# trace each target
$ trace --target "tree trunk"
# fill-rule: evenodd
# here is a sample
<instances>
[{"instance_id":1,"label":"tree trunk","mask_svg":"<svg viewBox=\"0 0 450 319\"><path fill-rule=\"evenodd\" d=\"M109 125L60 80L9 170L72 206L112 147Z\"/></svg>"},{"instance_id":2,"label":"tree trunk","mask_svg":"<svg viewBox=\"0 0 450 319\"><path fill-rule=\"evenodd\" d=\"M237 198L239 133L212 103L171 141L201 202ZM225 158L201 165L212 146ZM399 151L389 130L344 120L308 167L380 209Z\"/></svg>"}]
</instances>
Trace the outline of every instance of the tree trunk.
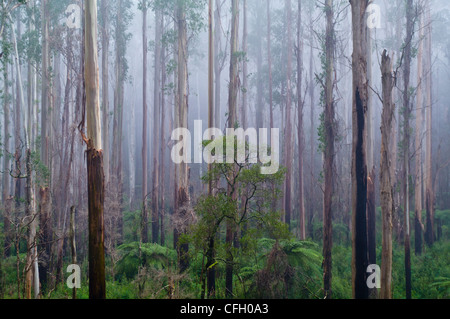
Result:
<instances>
[{"instance_id":1,"label":"tree trunk","mask_svg":"<svg viewBox=\"0 0 450 319\"><path fill-rule=\"evenodd\" d=\"M156 10L156 14L155 21L156 25L155 30L155 52L154 95L153 132L153 172L152 203L152 243L158 243L159 225L159 152L160 148L156 146L160 143L160 106L161 68L160 69L161 61L161 52L162 30L161 20L162 15L160 10Z\"/></svg>"},{"instance_id":2,"label":"tree trunk","mask_svg":"<svg viewBox=\"0 0 450 319\"><path fill-rule=\"evenodd\" d=\"M422 192L423 185L422 170L422 125L423 119L422 115L423 109L423 93L422 89L423 71L423 37L424 33L423 30L424 26L423 15L420 19L419 42L417 68L417 93L416 116L415 149L416 158L415 169L415 255L421 255L422 251Z\"/></svg>"},{"instance_id":3,"label":"tree trunk","mask_svg":"<svg viewBox=\"0 0 450 319\"><path fill-rule=\"evenodd\" d=\"M41 162L49 169L49 133L50 129L47 123L49 116L51 88L50 67L49 33L48 0L43 0L42 5L42 72L41 107ZM51 217L51 203L50 188L46 185L40 188L40 205L41 207L39 215L40 229L40 251L45 251L41 256L41 283L44 290L48 287L48 276L51 253L52 230Z\"/></svg>"},{"instance_id":4,"label":"tree trunk","mask_svg":"<svg viewBox=\"0 0 450 319\"><path fill-rule=\"evenodd\" d=\"M334 55L335 47L334 40L334 23L333 0L327 0L325 6L326 19L327 21L325 46L326 54L326 72L325 95L325 139L324 162L324 173L325 177L324 182L323 227L323 254L324 258L323 267L324 293L325 299L331 299L332 295L332 289L331 285L332 277L332 208L333 184L334 141L335 137L334 126L334 102L333 95Z\"/></svg>"},{"instance_id":5,"label":"tree trunk","mask_svg":"<svg viewBox=\"0 0 450 319\"><path fill-rule=\"evenodd\" d=\"M303 105L302 88L303 54L303 44L301 35L302 13L301 0L298 0L297 34L297 43L298 47L297 56L297 101L298 125L297 129L298 141L298 157L299 169L298 173L299 179L299 191L299 214L298 221L300 232L300 239L305 241L306 237L305 210L304 199L304 158L304 149L305 145L304 140L304 136Z\"/></svg>"},{"instance_id":6,"label":"tree trunk","mask_svg":"<svg viewBox=\"0 0 450 319\"><path fill-rule=\"evenodd\" d=\"M237 121L237 106L238 84L238 60L236 54L238 50L239 24L239 0L232 0L231 9L232 14L231 31L231 36L230 41L231 45L230 58L230 69L228 107L228 115L227 128L234 128ZM225 293L227 298L231 298L233 295L233 259L232 248L235 234L233 221L228 218L226 226L226 254L225 279L226 291ZM236 196L228 185L228 193L231 197ZM234 180L234 169L229 173L233 175L229 177Z\"/></svg>"},{"instance_id":7,"label":"tree trunk","mask_svg":"<svg viewBox=\"0 0 450 319\"><path fill-rule=\"evenodd\" d=\"M148 192L147 167L148 160L147 158L148 152L147 147L147 129L148 108L147 101L147 54L148 50L147 45L147 10L146 1L143 2L142 15L143 23L142 27L143 43L143 119L143 129L142 138L143 142L142 149L142 202L141 229L141 240L144 244L148 242L148 217L147 196Z\"/></svg>"},{"instance_id":8,"label":"tree trunk","mask_svg":"<svg viewBox=\"0 0 450 319\"><path fill-rule=\"evenodd\" d=\"M256 103L255 107L256 115L256 128L259 133L259 129L264 127L264 116L263 93L263 78L262 55L262 40L263 36L262 29L263 31L262 18L262 11L259 5L256 10L257 19L256 42L256 96Z\"/></svg>"},{"instance_id":9,"label":"tree trunk","mask_svg":"<svg viewBox=\"0 0 450 319\"><path fill-rule=\"evenodd\" d=\"M381 198L380 196L382 215L382 249L381 286L380 297L383 299L392 299L392 290L391 286L392 282L392 219L394 211L392 173L390 168L392 157L390 150L391 150L392 123L394 119L395 105L393 102L392 93L394 86L394 80L392 72L392 61L385 50L382 56L382 62L381 66L382 78L383 105L381 129L382 136L380 178Z\"/></svg>"},{"instance_id":10,"label":"tree trunk","mask_svg":"<svg viewBox=\"0 0 450 319\"><path fill-rule=\"evenodd\" d=\"M11 202L10 181L9 174L3 174L2 195L2 200L4 204L4 211L3 218L5 239L4 240L4 249L3 251L5 259L10 256L10 248L12 243L11 239ZM3 122L4 134L3 151L5 155L9 151L10 143L10 99L8 69L8 65L6 57L3 61L3 77L4 83L3 92L4 96L3 101L3 114L4 118ZM10 156L3 156L4 164L3 170L8 171L10 168ZM3 41L2 49L6 52L6 41ZM6 38L6 33L3 34Z\"/></svg>"},{"instance_id":11,"label":"tree trunk","mask_svg":"<svg viewBox=\"0 0 450 319\"><path fill-rule=\"evenodd\" d=\"M248 17L247 0L243 0L243 29L242 50L246 54L243 60L242 65L243 71L242 69L243 79L242 95L241 116L241 121L240 126L245 130L247 127L247 115L248 93L248 65L247 61L248 57ZM262 49L257 54L262 56ZM262 107L262 105L258 105L258 107ZM260 114L259 110L256 114Z\"/></svg>"},{"instance_id":12,"label":"tree trunk","mask_svg":"<svg viewBox=\"0 0 450 319\"><path fill-rule=\"evenodd\" d=\"M216 6L214 24L215 22L214 31L214 42L215 54L214 67L215 85L214 100L215 98L214 107L214 119L215 127L221 129L221 76L222 68L218 54L222 52L221 47L222 30L221 27L221 6L220 1L215 0Z\"/></svg>"},{"instance_id":13,"label":"tree trunk","mask_svg":"<svg viewBox=\"0 0 450 319\"><path fill-rule=\"evenodd\" d=\"M34 191L33 174L31 160L31 150L27 148L26 155L26 215L29 219L27 246L27 254L25 267L26 271L25 290L25 295L27 299L31 299L33 283L33 278L39 278L39 274L38 269L34 267L37 260L36 237L36 215ZM35 290L34 298L38 298L39 292L39 280L34 284Z\"/></svg>"},{"instance_id":14,"label":"tree trunk","mask_svg":"<svg viewBox=\"0 0 450 319\"><path fill-rule=\"evenodd\" d=\"M214 47L213 18L213 1L209 0L208 3L208 127L211 128L214 126ZM214 262L215 252L214 239L216 235L214 234L209 240L207 254L206 272L207 288L207 298L215 298L215 286L216 276L215 267L212 266ZM211 179L208 184L208 196L213 196L213 183ZM211 164L208 164L208 172L212 168Z\"/></svg>"},{"instance_id":15,"label":"tree trunk","mask_svg":"<svg viewBox=\"0 0 450 319\"><path fill-rule=\"evenodd\" d=\"M367 27L365 18L365 14L369 0L350 0L352 13L353 52L352 59L353 87L352 118L352 132L353 136L352 141L352 283L353 297L356 299L364 299L368 298L368 288L366 284L367 269L368 263L367 255L368 251L367 244L367 220L366 216L367 194L366 138L366 132L365 121L367 106L368 95L367 76L367 47L366 43L367 39Z\"/></svg>"},{"instance_id":16,"label":"tree trunk","mask_svg":"<svg viewBox=\"0 0 450 319\"><path fill-rule=\"evenodd\" d=\"M188 128L188 101L187 97L188 93L188 74L187 65L188 59L187 36L186 7L184 3L179 3L176 9L178 36L178 96L177 94L178 102L178 128ZM177 165L177 177L175 210L177 219L183 226L175 230L176 234L176 238L175 242L177 247L180 271L183 272L187 269L189 265L188 252L189 248L188 243L179 243L179 236L186 231L186 227L189 222L190 206L189 181L189 168L187 163L182 163Z\"/></svg>"},{"instance_id":17,"label":"tree trunk","mask_svg":"<svg viewBox=\"0 0 450 319\"><path fill-rule=\"evenodd\" d=\"M285 7L287 18L286 17L287 31L287 57L286 80L286 132L285 141L286 149L285 147L286 154L285 158L286 168L285 195L285 220L289 227L291 222L291 192L292 182L291 178L292 174L292 117L292 87L291 83L292 71L292 53L293 49L292 40L292 13L291 0L285 0Z\"/></svg>"},{"instance_id":18,"label":"tree trunk","mask_svg":"<svg viewBox=\"0 0 450 319\"><path fill-rule=\"evenodd\" d=\"M126 8L124 8L123 1L119 0L117 3L117 10L115 30L116 41L115 46L115 65L116 81L114 95L114 109L113 132L113 138L112 163L110 175L110 179L116 179L110 184L115 201L112 209L109 213L112 220L115 224L115 244L120 245L122 241L123 222L121 210L123 205L123 177L122 160L123 156L122 152L123 130L124 93L124 85L126 78L125 66L126 62L124 57L127 43L124 17Z\"/></svg>"},{"instance_id":19,"label":"tree trunk","mask_svg":"<svg viewBox=\"0 0 450 319\"><path fill-rule=\"evenodd\" d=\"M404 239L405 251L405 274L406 296L407 299L411 299L411 272L410 249L410 208L409 197L410 187L409 183L410 167L409 156L410 158L410 118L411 110L410 99L410 84L412 40L413 34L413 0L407 0L406 5L406 35L404 53L405 62L403 75L404 79L403 96L403 115L404 121L403 126L404 130L403 135L403 145L404 149L403 156L403 190L405 235Z\"/></svg>"},{"instance_id":20,"label":"tree trunk","mask_svg":"<svg viewBox=\"0 0 450 319\"><path fill-rule=\"evenodd\" d=\"M372 96L372 92L369 88L368 93L368 103L367 101L368 108L366 114L366 118L365 122L367 126L366 137L367 142L366 146L368 178L367 185L367 210L368 254L368 264L376 264L376 214L375 191L375 181L374 148L375 139L374 128L374 105ZM368 34L366 43L367 47L367 71L368 85L373 86L372 71L372 50L371 29L367 29ZM377 289L372 289L368 292L371 298L376 298L377 294Z\"/></svg>"},{"instance_id":21,"label":"tree trunk","mask_svg":"<svg viewBox=\"0 0 450 319\"><path fill-rule=\"evenodd\" d=\"M432 173L432 113L433 109L432 100L432 65L431 56L432 32L430 12L431 8L427 2L426 11L427 30L426 28L427 35L426 40L426 66L428 74L426 81L426 150L425 165L426 173L425 171L426 179L426 223L425 240L427 245L430 246L434 243L434 203L435 199Z\"/></svg>"},{"instance_id":22,"label":"tree trunk","mask_svg":"<svg viewBox=\"0 0 450 319\"><path fill-rule=\"evenodd\" d=\"M71 263L75 265L76 263L77 265L76 245L75 236L75 215L76 209L73 205L70 209L70 228L69 235L70 239L71 255ZM74 287L72 293L72 299L77 299L77 289L78 288Z\"/></svg>"},{"instance_id":23,"label":"tree trunk","mask_svg":"<svg viewBox=\"0 0 450 319\"><path fill-rule=\"evenodd\" d=\"M163 60L161 74L161 83L163 90L161 97L161 123L160 134L161 138L160 149L160 177L161 181L160 186L160 208L161 206L160 217L161 222L160 225L160 231L161 235L160 240L162 246L166 245L165 244L165 164L165 149L166 145L165 128L165 112L166 102L164 91L165 93L166 80L167 74L165 62L165 58L167 53L167 49L165 44L163 44L162 51L162 58ZM164 16L162 16L163 31L164 33Z\"/></svg>"},{"instance_id":24,"label":"tree trunk","mask_svg":"<svg viewBox=\"0 0 450 319\"><path fill-rule=\"evenodd\" d=\"M105 278L104 232L104 219L103 215L105 191L103 165L103 158L101 134L101 123L99 97L99 82L98 65L97 42L97 0L87 0L85 6L85 41L84 45L85 49L84 55L85 63L84 73L86 100L87 136L86 140L87 148L88 202L89 238L89 295L90 299L106 299Z\"/></svg>"},{"instance_id":25,"label":"tree trunk","mask_svg":"<svg viewBox=\"0 0 450 319\"><path fill-rule=\"evenodd\" d=\"M102 134L104 163L105 185L108 185L109 179L110 164L109 153L109 64L108 60L109 56L109 0L101 0L101 10L102 20L101 31L102 39L101 37L102 45Z\"/></svg>"},{"instance_id":26,"label":"tree trunk","mask_svg":"<svg viewBox=\"0 0 450 319\"><path fill-rule=\"evenodd\" d=\"M313 43L314 38L313 21L313 16L311 11L309 24L310 42L310 50L309 73L309 87L310 109L310 142L310 170L309 174L310 178L309 189L308 229L308 233L312 240L314 237L313 225L314 215L314 182L315 184L314 175L314 156L315 152L314 143L316 135L314 123L315 94L314 85L314 74L313 70L314 66Z\"/></svg>"}]
</instances>

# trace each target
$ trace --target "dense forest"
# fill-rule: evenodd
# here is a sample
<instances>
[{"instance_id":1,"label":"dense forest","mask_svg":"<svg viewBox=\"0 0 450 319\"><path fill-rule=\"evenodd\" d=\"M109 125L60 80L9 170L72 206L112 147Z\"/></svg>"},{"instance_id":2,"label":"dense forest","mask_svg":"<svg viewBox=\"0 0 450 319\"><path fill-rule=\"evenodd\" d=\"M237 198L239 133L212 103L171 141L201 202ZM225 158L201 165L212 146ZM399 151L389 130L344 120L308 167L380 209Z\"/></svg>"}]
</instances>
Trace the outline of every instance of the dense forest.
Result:
<instances>
[{"instance_id":1,"label":"dense forest","mask_svg":"<svg viewBox=\"0 0 450 319\"><path fill-rule=\"evenodd\" d=\"M450 4L443 0L0 0L0 299L358 299L450 299L450 111L450 23Z\"/></svg>"}]
</instances>

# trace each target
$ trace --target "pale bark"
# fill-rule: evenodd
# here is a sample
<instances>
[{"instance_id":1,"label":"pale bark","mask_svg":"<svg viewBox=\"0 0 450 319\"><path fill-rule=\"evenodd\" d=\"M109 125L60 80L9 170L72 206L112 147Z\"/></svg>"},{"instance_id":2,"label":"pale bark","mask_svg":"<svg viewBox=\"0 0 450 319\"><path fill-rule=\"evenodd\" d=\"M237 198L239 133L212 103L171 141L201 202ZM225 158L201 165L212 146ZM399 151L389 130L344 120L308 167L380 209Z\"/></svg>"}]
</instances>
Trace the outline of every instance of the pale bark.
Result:
<instances>
[{"instance_id":1,"label":"pale bark","mask_svg":"<svg viewBox=\"0 0 450 319\"><path fill-rule=\"evenodd\" d=\"M102 23L101 27L102 54L102 125L102 134L104 162L105 182L107 185L109 181L109 161L110 163L109 156L109 77L109 32L109 0L101 0L101 7Z\"/></svg>"},{"instance_id":2,"label":"pale bark","mask_svg":"<svg viewBox=\"0 0 450 319\"><path fill-rule=\"evenodd\" d=\"M247 0L243 0L243 34L242 51L246 53L246 55L244 58L242 68L243 78L242 82L243 82L242 94L241 115L241 121L240 126L246 130L247 124L247 119L248 89L248 65L247 61L248 49L248 17ZM262 105L258 105L257 107L262 107ZM259 113L261 112L256 112Z\"/></svg>"},{"instance_id":3,"label":"pale bark","mask_svg":"<svg viewBox=\"0 0 450 319\"><path fill-rule=\"evenodd\" d=\"M257 40L256 45L256 75L257 79L256 88L256 103L255 107L256 115L256 128L258 132L259 129L264 127L264 121L265 115L263 101L263 82L262 59L262 40L263 36L262 29L263 31L262 22L262 7L258 6L256 14L257 16L257 25L256 36Z\"/></svg>"},{"instance_id":4,"label":"pale bark","mask_svg":"<svg viewBox=\"0 0 450 319\"><path fill-rule=\"evenodd\" d=\"M383 107L381 129L382 136L381 153L380 182L382 221L382 249L381 272L381 284L380 297L383 299L392 299L392 290L391 286L392 282L392 223L394 210L393 193L393 183L392 172L390 168L392 159L392 155L390 151L392 149L391 140L393 126L392 124L395 112L395 105L393 102L392 93L394 86L394 80L392 72L392 61L385 50L383 51L381 69L382 75Z\"/></svg>"},{"instance_id":5,"label":"pale bark","mask_svg":"<svg viewBox=\"0 0 450 319\"><path fill-rule=\"evenodd\" d=\"M87 147L88 196L89 242L89 297L92 299L105 299L106 295L105 280L104 230L103 205L104 207L104 180L102 146L101 133L101 123L99 93L99 79L98 62L97 39L97 0L87 0L85 4L84 62L84 76L86 95L86 105L87 135L86 139Z\"/></svg>"},{"instance_id":6,"label":"pale bark","mask_svg":"<svg viewBox=\"0 0 450 319\"><path fill-rule=\"evenodd\" d=\"M179 128L188 128L188 71L187 67L188 57L186 9L184 3L179 3L176 9L176 22L178 33L178 54L177 58L178 64L177 76L178 74L177 88L178 92L177 97L178 101L177 106L177 123ZM189 169L188 164L183 162L177 165L177 177L175 211L176 217L179 222L185 226L189 223L190 205L189 182ZM184 272L187 268L189 264L188 253L189 248L188 244L179 244L179 235L185 232L187 228L175 228L174 237L178 252L180 271Z\"/></svg>"},{"instance_id":7,"label":"pale bark","mask_svg":"<svg viewBox=\"0 0 450 319\"><path fill-rule=\"evenodd\" d=\"M422 85L423 77L423 34L424 36L423 27L424 29L423 16L421 19L419 33L419 44L417 62L417 92L416 115L415 140L415 156L416 160L415 165L415 254L419 256L422 252L422 231L423 227L422 220L422 188L423 184L422 171L422 125L423 119L422 115L423 111L423 83Z\"/></svg>"},{"instance_id":8,"label":"pale bark","mask_svg":"<svg viewBox=\"0 0 450 319\"><path fill-rule=\"evenodd\" d=\"M216 128L221 128L221 74L225 59L220 60L218 55L222 50L222 40L221 11L221 0L215 0L216 8L214 18L214 46L215 50L214 69L215 82L214 103L214 123Z\"/></svg>"}]
</instances>

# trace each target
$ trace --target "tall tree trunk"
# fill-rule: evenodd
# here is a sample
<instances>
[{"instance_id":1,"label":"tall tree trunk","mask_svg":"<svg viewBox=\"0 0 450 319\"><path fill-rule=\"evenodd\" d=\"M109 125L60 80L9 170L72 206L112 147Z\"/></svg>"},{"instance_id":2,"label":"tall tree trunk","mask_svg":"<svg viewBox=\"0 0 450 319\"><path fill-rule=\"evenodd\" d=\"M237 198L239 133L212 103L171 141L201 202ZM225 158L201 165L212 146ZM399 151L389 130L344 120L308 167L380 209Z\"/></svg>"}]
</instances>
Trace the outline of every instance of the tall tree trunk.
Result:
<instances>
[{"instance_id":1,"label":"tall tree trunk","mask_svg":"<svg viewBox=\"0 0 450 319\"><path fill-rule=\"evenodd\" d=\"M141 230L141 240L144 244L148 242L148 217L147 196L148 192L147 165L148 161L147 158L148 154L147 137L148 110L147 99L147 54L148 50L147 43L147 2L143 0L142 16L143 22L142 26L143 46L143 129L142 138L143 142L142 149L142 203Z\"/></svg>"},{"instance_id":2,"label":"tall tree trunk","mask_svg":"<svg viewBox=\"0 0 450 319\"><path fill-rule=\"evenodd\" d=\"M187 35L186 7L184 3L178 3L176 10L176 19L178 34L178 84L177 88L178 92L177 96L178 100L177 107L178 128L188 128L188 74L187 66L188 58ZM189 264L188 253L189 247L188 243L179 243L179 236L186 231L186 227L189 222L190 215L189 172L189 168L186 162L177 165L177 176L176 195L175 210L178 221L182 221L183 227L175 229L175 242L177 247L180 271L183 272L188 268Z\"/></svg>"},{"instance_id":3,"label":"tall tree trunk","mask_svg":"<svg viewBox=\"0 0 450 319\"><path fill-rule=\"evenodd\" d=\"M248 65L247 61L248 49L248 15L247 0L243 0L243 30L242 49L246 55L242 63L243 84L242 95L241 116L241 120L240 126L245 130L247 127L247 115L248 93ZM258 56L262 55L262 51L261 49L259 53L258 51ZM262 105L258 105L258 107L262 107ZM258 114L262 112L257 112Z\"/></svg>"},{"instance_id":4,"label":"tall tree trunk","mask_svg":"<svg viewBox=\"0 0 450 319\"><path fill-rule=\"evenodd\" d=\"M327 0L325 5L326 21L327 21L325 46L326 54L326 72L325 95L325 139L324 162L324 172L325 176L324 183L323 226L323 257L324 255L323 269L324 291L325 299L331 298L332 294L332 289L331 285L332 277L332 208L333 184L334 141L335 137L334 126L334 104L333 95L334 55L335 47L334 40L334 23L333 0Z\"/></svg>"},{"instance_id":5,"label":"tall tree trunk","mask_svg":"<svg viewBox=\"0 0 450 319\"><path fill-rule=\"evenodd\" d=\"M263 94L263 78L262 55L262 40L263 36L262 31L263 30L262 23L262 10L258 5L256 14L257 16L257 27L256 34L257 32L256 49L256 70L257 74L256 93L256 103L255 107L256 113L256 128L259 133L259 129L264 127L264 119Z\"/></svg>"},{"instance_id":6,"label":"tall tree trunk","mask_svg":"<svg viewBox=\"0 0 450 319\"><path fill-rule=\"evenodd\" d=\"M423 182L422 173L422 125L423 119L422 115L423 111L423 92L422 90L423 86L422 82L423 78L423 34L424 36L423 27L424 29L423 15L420 19L419 42L417 68L417 94L416 113L415 152L416 156L415 171L415 255L421 255L422 251L422 191Z\"/></svg>"},{"instance_id":7,"label":"tall tree trunk","mask_svg":"<svg viewBox=\"0 0 450 319\"><path fill-rule=\"evenodd\" d=\"M271 19L270 0L267 0L267 55L268 65L269 71L268 69L269 75L268 84L269 90L268 95L269 93L269 114L270 128L274 128L273 107L273 87L272 64L271 41ZM274 145L273 144L273 139L271 134L270 146Z\"/></svg>"},{"instance_id":8,"label":"tall tree trunk","mask_svg":"<svg viewBox=\"0 0 450 319\"><path fill-rule=\"evenodd\" d=\"M302 91L303 61L303 47L301 27L302 21L302 13L301 0L298 0L297 34L297 43L298 47L297 56L297 99L298 125L297 129L298 141L298 157L299 169L298 173L299 179L299 199L299 217L300 239L305 241L306 237L305 208L304 201L304 150L305 144L304 138L303 103Z\"/></svg>"},{"instance_id":9,"label":"tall tree trunk","mask_svg":"<svg viewBox=\"0 0 450 319\"><path fill-rule=\"evenodd\" d=\"M102 55L102 134L104 163L105 185L108 185L109 179L110 164L109 155L109 64L108 60L109 56L109 0L101 0L101 9L102 23L101 27Z\"/></svg>"},{"instance_id":10,"label":"tall tree trunk","mask_svg":"<svg viewBox=\"0 0 450 319\"><path fill-rule=\"evenodd\" d=\"M216 6L214 21L214 46L215 50L214 69L215 84L214 101L214 123L216 128L221 128L221 74L222 70L221 61L218 55L222 52L221 45L222 34L221 23L221 6L220 1L216 0L215 2Z\"/></svg>"},{"instance_id":11,"label":"tall tree trunk","mask_svg":"<svg viewBox=\"0 0 450 319\"><path fill-rule=\"evenodd\" d=\"M122 239L123 222L121 212L123 201L123 180L122 157L123 125L124 96L125 70L125 64L126 38L126 32L124 22L124 10L123 0L117 1L117 11L115 31L116 40L115 47L115 65L116 85L114 95L114 107L113 136L112 165L111 167L110 178L115 178L115 182L111 186L115 197L115 201L112 213L112 218L116 225L115 229L116 235L115 244L121 245Z\"/></svg>"},{"instance_id":12,"label":"tall tree trunk","mask_svg":"<svg viewBox=\"0 0 450 319\"><path fill-rule=\"evenodd\" d=\"M213 1L209 0L208 3L208 127L211 128L214 126L214 54L213 13ZM215 298L215 288L216 274L215 267L213 266L215 255L214 235L210 239L208 244L207 261L206 265L207 273L207 298ZM208 185L208 195L213 196L213 184L211 179ZM211 164L208 164L208 171L212 170Z\"/></svg>"},{"instance_id":13,"label":"tall tree trunk","mask_svg":"<svg viewBox=\"0 0 450 319\"><path fill-rule=\"evenodd\" d=\"M353 136L352 141L352 285L353 297L356 299L364 299L368 298L368 289L366 283L366 272L368 264L367 253L367 220L366 216L367 194L366 138L366 132L365 121L367 106L368 95L367 76L367 47L366 43L367 39L367 28L365 14L369 0L350 0L352 16L353 50L352 61L353 84L352 121L352 132Z\"/></svg>"},{"instance_id":14,"label":"tall tree trunk","mask_svg":"<svg viewBox=\"0 0 450 319\"><path fill-rule=\"evenodd\" d=\"M2 195L2 199L4 206L4 211L3 218L5 239L4 240L4 249L3 251L5 259L10 256L10 248L12 244L11 229L11 202L10 181L9 174L3 174ZM4 115L3 126L4 132L3 152L5 155L9 151L10 143L10 102L11 98L9 89L8 65L6 56L2 62L3 66L3 78L4 82L3 93L4 96L3 101L3 117ZM3 169L7 172L10 168L10 156L3 156L4 165ZM2 51L6 51L6 41L2 41ZM6 32L2 34L5 39L7 34Z\"/></svg>"},{"instance_id":15,"label":"tall tree trunk","mask_svg":"<svg viewBox=\"0 0 450 319\"><path fill-rule=\"evenodd\" d=\"M413 30L413 0L407 0L406 5L406 35L404 53L404 58L405 60L403 74L404 79L403 96L403 117L404 121L403 126L404 131L403 134L403 190L405 235L404 239L405 251L405 274L406 296L407 300L411 298L411 272L410 249L410 207L409 198L410 186L409 182L410 168L410 163L409 159L410 155L410 125L411 107L410 103L411 99L410 92L410 84L411 62Z\"/></svg>"},{"instance_id":16,"label":"tall tree trunk","mask_svg":"<svg viewBox=\"0 0 450 319\"><path fill-rule=\"evenodd\" d=\"M16 175L20 175L22 162L21 161L23 149L22 128L22 107L24 107L21 97L21 88L20 83L21 71L18 51L17 50L18 42L20 39L21 34L20 25L20 11L17 11L17 35L14 28L16 28L12 22L11 27L11 33L14 51L14 64L16 68L15 79L16 84L15 91L16 94L14 102L14 137L15 151L14 156ZM15 213L19 214L21 207L22 185L22 179L16 177L14 183Z\"/></svg>"},{"instance_id":17,"label":"tall tree trunk","mask_svg":"<svg viewBox=\"0 0 450 319\"><path fill-rule=\"evenodd\" d=\"M381 66L382 78L383 105L381 129L382 136L381 153L380 182L380 188L381 196L380 196L382 215L382 249L381 286L380 297L383 299L392 299L392 290L391 286L392 282L392 219L394 211L393 192L393 185L392 172L390 168L392 158L391 151L391 137L393 127L392 123L394 119L395 105L393 102L392 93L394 86L394 80L392 72L392 61L385 50L382 55L382 62Z\"/></svg>"},{"instance_id":18,"label":"tall tree trunk","mask_svg":"<svg viewBox=\"0 0 450 319\"><path fill-rule=\"evenodd\" d=\"M314 121L315 96L314 81L314 75L313 70L314 66L313 43L314 38L313 21L313 15L311 11L310 16L309 24L310 42L310 49L309 72L309 87L310 109L310 142L309 140L310 148L310 170L309 174L310 178L309 189L308 229L309 236L313 239L314 237L313 223L314 217L314 183L315 183L314 176L314 156L315 152L314 143L316 134L315 130Z\"/></svg>"},{"instance_id":19,"label":"tall tree trunk","mask_svg":"<svg viewBox=\"0 0 450 319\"><path fill-rule=\"evenodd\" d=\"M432 30L430 12L431 9L429 3L427 3L426 10L427 37L426 38L426 66L428 74L426 81L426 153L425 162L426 190L425 194L426 214L426 223L425 240L427 245L430 246L434 243L434 192L432 172L432 113L433 109L432 100L432 69L431 58Z\"/></svg>"},{"instance_id":20,"label":"tall tree trunk","mask_svg":"<svg viewBox=\"0 0 450 319\"><path fill-rule=\"evenodd\" d=\"M234 128L237 121L237 106L238 84L238 60L236 54L238 50L239 26L239 0L232 0L231 7L232 16L231 29L231 36L230 41L231 45L230 58L230 69L228 105L228 115L227 128ZM235 234L233 221L229 218L226 225L226 259L225 280L226 290L225 294L230 299L233 295L233 257L232 248ZM230 186L228 186L228 193L231 197L235 196L235 192L231 190ZM229 178L234 179L234 169L229 173L232 174Z\"/></svg>"},{"instance_id":21,"label":"tall tree trunk","mask_svg":"<svg viewBox=\"0 0 450 319\"><path fill-rule=\"evenodd\" d=\"M292 120L291 116L292 112L292 87L291 83L292 71L292 53L293 49L292 40L292 13L291 0L285 0L287 36L287 56L286 79L286 118L285 155L286 174L284 199L285 203L285 221L290 228L291 216L291 191L292 183L291 179L292 173Z\"/></svg>"},{"instance_id":22,"label":"tall tree trunk","mask_svg":"<svg viewBox=\"0 0 450 319\"><path fill-rule=\"evenodd\" d=\"M367 187L367 202L368 246L368 264L376 264L376 214L375 191L375 178L374 151L375 136L374 133L374 105L371 90L368 90L368 103L367 101L368 108L366 114L366 118L365 122L367 126L366 137L367 142L366 147L368 176ZM367 55L367 71L368 85L373 86L372 73L372 50L371 29L367 29L367 43L366 41L367 49L366 53ZM376 298L377 290L372 288L369 293L371 297Z\"/></svg>"},{"instance_id":23,"label":"tall tree trunk","mask_svg":"<svg viewBox=\"0 0 450 319\"><path fill-rule=\"evenodd\" d=\"M42 66L41 112L41 162L49 169L49 157L48 153L49 139L49 127L48 122L51 105L51 101L50 97L51 93L50 62L49 35L48 0L43 0L42 5ZM44 251L41 257L41 283L44 290L48 287L48 274L51 255L52 230L51 217L51 198L49 185L43 185L40 190L40 210L39 214L40 230L40 251Z\"/></svg>"},{"instance_id":24,"label":"tall tree trunk","mask_svg":"<svg viewBox=\"0 0 450 319\"><path fill-rule=\"evenodd\" d=\"M160 240L162 246L166 245L165 244L165 164L165 151L166 143L165 130L165 124L166 100L164 92L165 92L167 72L166 69L165 58L167 53L167 49L166 44L163 44L162 49L162 61L163 59L161 74L161 85L163 89L161 97L161 121L160 134L161 138L160 149L160 180L161 178L160 187L160 205L161 209L160 214L160 231L161 235ZM164 16L162 16L163 33L164 31Z\"/></svg>"},{"instance_id":25,"label":"tall tree trunk","mask_svg":"<svg viewBox=\"0 0 450 319\"><path fill-rule=\"evenodd\" d=\"M39 273L37 268L35 268L35 262L37 262L36 232L37 224L35 219L36 215L34 191L34 186L31 154L31 150L27 148L26 153L26 215L29 219L27 246L27 255L25 269L26 267L25 294L27 299L31 299L33 283L33 278L37 279L34 284L35 291L34 298L38 298L39 292Z\"/></svg>"},{"instance_id":26,"label":"tall tree trunk","mask_svg":"<svg viewBox=\"0 0 450 319\"><path fill-rule=\"evenodd\" d=\"M153 172L152 203L152 243L158 243L159 225L159 151L159 147L157 147L160 142L160 106L161 68L161 53L162 31L161 19L162 15L160 10L156 10L155 23L156 23L155 32L155 53L154 94L153 133Z\"/></svg>"},{"instance_id":27,"label":"tall tree trunk","mask_svg":"<svg viewBox=\"0 0 450 319\"><path fill-rule=\"evenodd\" d=\"M104 220L103 216L105 188L104 182L103 161L102 141L101 136L101 124L99 94L98 56L97 47L97 0L87 0L85 4L85 30L84 57L85 61L84 74L86 101L87 136L85 140L87 144L87 165L88 187L88 209L89 231L89 295L90 299L106 299L105 278L104 232Z\"/></svg>"}]
</instances>

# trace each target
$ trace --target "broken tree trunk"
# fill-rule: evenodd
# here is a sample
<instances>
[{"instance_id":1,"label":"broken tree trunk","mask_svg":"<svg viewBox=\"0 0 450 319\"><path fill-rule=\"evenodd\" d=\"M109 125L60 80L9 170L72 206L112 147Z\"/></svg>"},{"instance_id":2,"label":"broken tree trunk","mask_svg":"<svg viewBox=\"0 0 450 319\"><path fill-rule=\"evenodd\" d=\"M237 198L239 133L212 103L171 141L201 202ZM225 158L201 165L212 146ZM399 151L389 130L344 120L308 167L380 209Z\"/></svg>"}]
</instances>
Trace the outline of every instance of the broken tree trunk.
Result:
<instances>
[{"instance_id":1,"label":"broken tree trunk","mask_svg":"<svg viewBox=\"0 0 450 319\"><path fill-rule=\"evenodd\" d=\"M101 132L101 124L99 97L99 83L98 64L97 41L97 0L87 0L85 4L85 49L84 54L85 64L84 73L86 100L87 136L83 138L87 144L87 165L88 187L89 255L89 295L90 299L106 299L105 278L104 230L104 217L103 213L105 193L103 163Z\"/></svg>"}]
</instances>

